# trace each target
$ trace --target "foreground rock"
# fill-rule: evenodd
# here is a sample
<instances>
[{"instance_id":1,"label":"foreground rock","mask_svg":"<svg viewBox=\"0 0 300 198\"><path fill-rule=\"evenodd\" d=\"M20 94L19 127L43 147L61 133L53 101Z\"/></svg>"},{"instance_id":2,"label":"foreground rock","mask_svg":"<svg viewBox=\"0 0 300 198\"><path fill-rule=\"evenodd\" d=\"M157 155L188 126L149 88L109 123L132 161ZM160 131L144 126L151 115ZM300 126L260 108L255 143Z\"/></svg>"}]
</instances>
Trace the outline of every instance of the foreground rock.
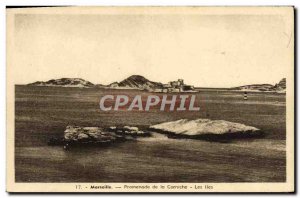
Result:
<instances>
[{"instance_id":1,"label":"foreground rock","mask_svg":"<svg viewBox=\"0 0 300 198\"><path fill-rule=\"evenodd\" d=\"M60 139L56 138L52 138L48 141L48 145L54 146L57 145L63 145L65 149L67 149L72 146L105 146L109 145L113 143L120 142L133 139L139 136L145 137L150 135L150 133L141 131L136 127L125 126L123 127L112 127L105 129L98 127L89 127L71 126L67 126L64 132L64 137Z\"/></svg>"},{"instance_id":2,"label":"foreground rock","mask_svg":"<svg viewBox=\"0 0 300 198\"><path fill-rule=\"evenodd\" d=\"M216 120L202 119L192 120L182 119L175 121L163 123L151 126L150 125L150 129L161 132L167 133L168 137L175 138L191 138L213 140L224 139L241 138L254 137L262 135L261 131L257 128L251 126L247 126L243 124L237 123L221 120Z\"/></svg>"},{"instance_id":3,"label":"foreground rock","mask_svg":"<svg viewBox=\"0 0 300 198\"><path fill-rule=\"evenodd\" d=\"M91 146L103 146L110 145L111 143L123 141L125 140L125 137L109 132L105 132L102 128L98 127L87 127L71 126L67 126L65 131L64 132L64 138L60 139L51 138L48 143L50 145L62 145L66 148L70 146L80 146L84 145Z\"/></svg>"}]
</instances>

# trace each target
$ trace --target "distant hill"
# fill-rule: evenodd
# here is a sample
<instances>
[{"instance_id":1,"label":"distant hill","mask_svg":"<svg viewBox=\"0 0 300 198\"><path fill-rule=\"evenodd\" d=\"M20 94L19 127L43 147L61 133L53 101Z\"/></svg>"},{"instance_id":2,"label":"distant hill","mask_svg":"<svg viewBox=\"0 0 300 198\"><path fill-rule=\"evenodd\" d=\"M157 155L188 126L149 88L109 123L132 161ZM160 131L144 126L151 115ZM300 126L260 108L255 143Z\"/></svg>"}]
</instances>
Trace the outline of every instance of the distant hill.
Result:
<instances>
[{"instance_id":1,"label":"distant hill","mask_svg":"<svg viewBox=\"0 0 300 198\"><path fill-rule=\"evenodd\" d=\"M142 76L138 75L133 75L120 82L114 82L108 85L96 84L94 84L90 82L80 78L70 78L52 79L48 81L39 81L32 83L26 85L31 86L44 86L63 87L78 87L89 88L93 87L100 88L106 88L127 89L135 89L148 90L152 90L163 87L163 84L161 83L151 81Z\"/></svg>"},{"instance_id":2,"label":"distant hill","mask_svg":"<svg viewBox=\"0 0 300 198\"><path fill-rule=\"evenodd\" d=\"M285 92L286 90L286 78L283 78L280 82L274 85L268 84L255 84L247 85L236 87L231 88L228 90L232 90L249 91L262 91L279 92Z\"/></svg>"},{"instance_id":3,"label":"distant hill","mask_svg":"<svg viewBox=\"0 0 300 198\"><path fill-rule=\"evenodd\" d=\"M88 81L84 80L80 78L62 78L60 79L52 79L48 81L44 82L45 81L39 81L32 83L28 84L28 86L46 86L69 87L82 87L87 88L96 86L94 84Z\"/></svg>"},{"instance_id":4,"label":"distant hill","mask_svg":"<svg viewBox=\"0 0 300 198\"><path fill-rule=\"evenodd\" d=\"M111 83L108 87L113 88L129 88L134 89L151 90L157 89L163 87L163 84L159 82L154 82L149 80L142 76L138 75L132 75L124 80L118 83L118 82Z\"/></svg>"},{"instance_id":5,"label":"distant hill","mask_svg":"<svg viewBox=\"0 0 300 198\"><path fill-rule=\"evenodd\" d=\"M286 78L283 78L279 83L274 86L274 89L277 91L282 92L280 91L285 91L286 89Z\"/></svg>"},{"instance_id":6,"label":"distant hill","mask_svg":"<svg viewBox=\"0 0 300 198\"><path fill-rule=\"evenodd\" d=\"M230 89L235 90L250 90L265 91L271 91L269 90L273 89L274 85L268 84L254 84L250 85L247 85L236 87Z\"/></svg>"},{"instance_id":7,"label":"distant hill","mask_svg":"<svg viewBox=\"0 0 300 198\"><path fill-rule=\"evenodd\" d=\"M54 79L47 81L39 81L32 83L26 85L31 86L43 86L72 87L93 88L91 87L100 88L104 88L127 89L138 89L142 90L153 91L157 89L162 89L167 85L161 84L163 83L151 81L142 76L138 75L133 75L120 82L114 82L108 85L94 84L90 82L80 78L66 78ZM262 91L273 92L286 93L286 79L284 78L274 85L268 84L253 84L230 88L226 88L226 90L245 91ZM205 89L211 89L209 88L202 88Z\"/></svg>"}]
</instances>

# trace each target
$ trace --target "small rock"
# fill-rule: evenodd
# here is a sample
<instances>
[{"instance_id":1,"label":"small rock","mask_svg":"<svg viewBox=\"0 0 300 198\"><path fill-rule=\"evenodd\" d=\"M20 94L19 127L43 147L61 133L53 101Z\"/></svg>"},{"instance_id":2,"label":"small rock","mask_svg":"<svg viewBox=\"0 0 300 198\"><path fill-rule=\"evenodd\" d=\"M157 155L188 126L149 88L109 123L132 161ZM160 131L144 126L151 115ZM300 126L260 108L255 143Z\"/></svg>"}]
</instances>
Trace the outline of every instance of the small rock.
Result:
<instances>
[{"instance_id":1,"label":"small rock","mask_svg":"<svg viewBox=\"0 0 300 198\"><path fill-rule=\"evenodd\" d=\"M125 127L123 127L126 131L126 129L130 131L138 131L139 130L138 127L137 127L123 126Z\"/></svg>"}]
</instances>

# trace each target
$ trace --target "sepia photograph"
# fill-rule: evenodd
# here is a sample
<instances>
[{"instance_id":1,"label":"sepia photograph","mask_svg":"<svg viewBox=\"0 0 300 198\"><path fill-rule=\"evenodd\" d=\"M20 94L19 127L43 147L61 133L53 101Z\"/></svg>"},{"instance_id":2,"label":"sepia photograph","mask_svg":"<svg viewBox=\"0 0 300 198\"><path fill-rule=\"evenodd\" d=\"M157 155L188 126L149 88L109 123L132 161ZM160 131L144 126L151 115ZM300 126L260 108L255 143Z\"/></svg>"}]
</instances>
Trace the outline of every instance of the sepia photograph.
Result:
<instances>
[{"instance_id":1,"label":"sepia photograph","mask_svg":"<svg viewBox=\"0 0 300 198\"><path fill-rule=\"evenodd\" d=\"M165 193L188 192L294 192L294 7L283 6L257 7L91 7L38 7L6 8L7 134L7 192L161 192Z\"/></svg>"}]
</instances>

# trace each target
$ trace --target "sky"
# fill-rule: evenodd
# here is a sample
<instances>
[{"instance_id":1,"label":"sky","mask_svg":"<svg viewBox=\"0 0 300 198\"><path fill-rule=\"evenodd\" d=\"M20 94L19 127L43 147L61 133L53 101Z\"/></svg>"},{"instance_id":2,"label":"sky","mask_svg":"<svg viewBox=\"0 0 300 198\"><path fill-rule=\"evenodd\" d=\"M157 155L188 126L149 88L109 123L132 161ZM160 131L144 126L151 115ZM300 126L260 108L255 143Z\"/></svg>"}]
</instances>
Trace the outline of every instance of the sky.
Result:
<instances>
[{"instance_id":1,"label":"sky","mask_svg":"<svg viewBox=\"0 0 300 198\"><path fill-rule=\"evenodd\" d=\"M165 83L179 78L184 79L185 83L199 87L230 87L258 83L266 83L275 84L287 75L292 63L293 31L287 18L279 14L237 14L233 13L224 15L220 14L195 14L181 13L141 14L124 14L120 13L114 14L73 14L42 14L28 13L15 15L13 36L14 42L12 67L15 67L16 85L65 77L74 78L82 78L96 84L107 84L117 81L121 81L131 75L142 75L150 80Z\"/></svg>"}]
</instances>

